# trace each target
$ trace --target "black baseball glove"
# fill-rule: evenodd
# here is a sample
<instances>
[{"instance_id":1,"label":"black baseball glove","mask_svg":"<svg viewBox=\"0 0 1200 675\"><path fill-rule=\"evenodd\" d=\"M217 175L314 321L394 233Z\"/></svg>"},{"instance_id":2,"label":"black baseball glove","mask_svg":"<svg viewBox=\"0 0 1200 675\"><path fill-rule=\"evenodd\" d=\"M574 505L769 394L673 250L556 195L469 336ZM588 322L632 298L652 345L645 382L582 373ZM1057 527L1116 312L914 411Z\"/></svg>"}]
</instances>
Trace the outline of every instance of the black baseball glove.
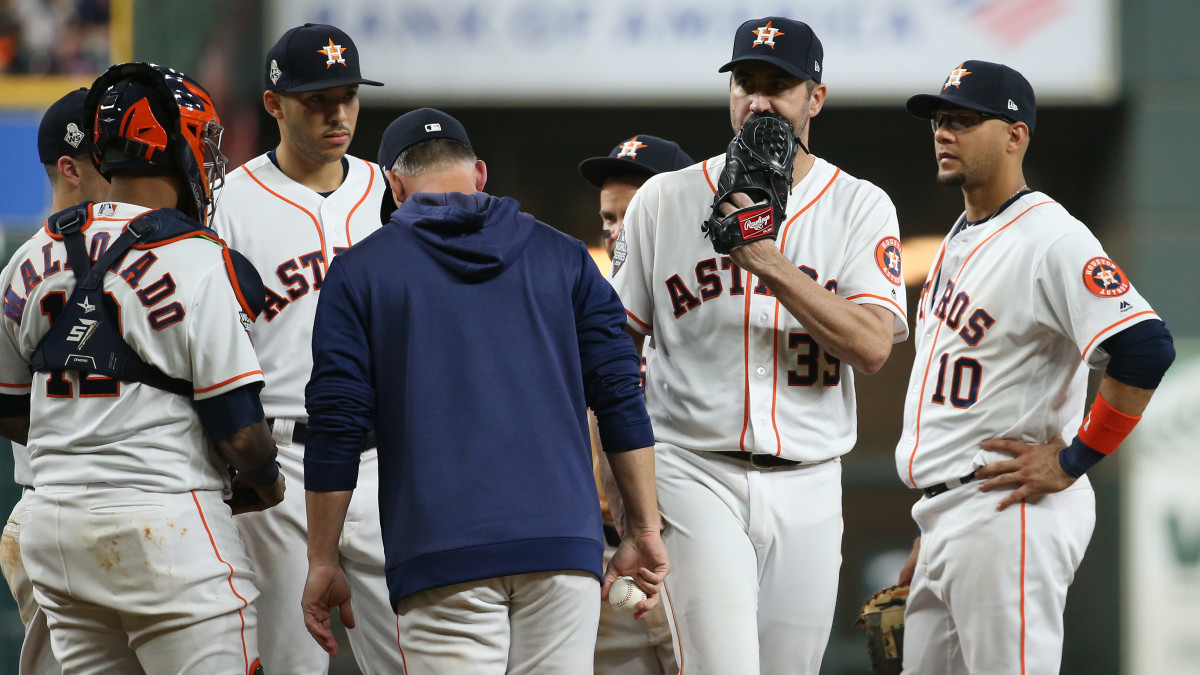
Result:
<instances>
[{"instance_id":1,"label":"black baseball glove","mask_svg":"<svg viewBox=\"0 0 1200 675\"><path fill-rule=\"evenodd\" d=\"M748 119L728 146L725 165L719 180L710 218L702 224L702 231L710 238L717 253L726 255L734 248L759 239L776 239L778 227L785 216L788 193L792 184L793 162L800 144L787 120L774 113L756 113ZM744 193L755 204L737 209L729 197L736 193Z\"/></svg>"}]
</instances>

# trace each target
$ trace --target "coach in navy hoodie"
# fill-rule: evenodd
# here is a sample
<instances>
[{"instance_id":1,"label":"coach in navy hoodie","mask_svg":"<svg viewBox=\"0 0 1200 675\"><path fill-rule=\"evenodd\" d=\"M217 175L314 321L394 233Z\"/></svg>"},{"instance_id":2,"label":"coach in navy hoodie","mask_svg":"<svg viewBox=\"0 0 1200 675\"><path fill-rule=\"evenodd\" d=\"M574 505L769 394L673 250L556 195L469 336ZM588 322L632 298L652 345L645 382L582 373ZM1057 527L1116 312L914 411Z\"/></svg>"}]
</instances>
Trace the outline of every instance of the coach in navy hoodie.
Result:
<instances>
[{"instance_id":1,"label":"coach in navy hoodie","mask_svg":"<svg viewBox=\"0 0 1200 675\"><path fill-rule=\"evenodd\" d=\"M399 207L384 227L335 259L324 280L313 336L314 368L306 393L309 422L305 461L310 569L303 601L308 630L331 652L337 649L328 628L329 608L339 606L346 621L351 592L339 565L337 546L366 434L376 432L380 459L380 503L389 593L399 615L398 636L410 672L498 672L532 669L553 672L590 672L601 599L617 575L631 575L648 594L639 614L653 607L667 566L655 496L651 428L639 384L639 357L625 331L625 310L582 244L522 213L514 200L485 195L486 167L474 155L461 124L438 110L421 109L400 117L387 129L379 156ZM627 509L626 537L606 573L602 569L603 532L590 459L586 407L593 409Z\"/></svg>"}]
</instances>

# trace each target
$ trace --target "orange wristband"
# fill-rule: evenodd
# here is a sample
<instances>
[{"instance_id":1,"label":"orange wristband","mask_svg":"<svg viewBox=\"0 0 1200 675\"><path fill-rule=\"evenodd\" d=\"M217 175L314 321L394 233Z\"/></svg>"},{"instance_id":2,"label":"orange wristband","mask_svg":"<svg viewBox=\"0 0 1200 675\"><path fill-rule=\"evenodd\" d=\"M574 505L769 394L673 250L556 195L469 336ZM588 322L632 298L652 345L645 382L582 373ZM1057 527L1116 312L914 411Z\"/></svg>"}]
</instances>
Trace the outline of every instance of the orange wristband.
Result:
<instances>
[{"instance_id":1,"label":"orange wristband","mask_svg":"<svg viewBox=\"0 0 1200 675\"><path fill-rule=\"evenodd\" d=\"M1091 448L1105 454L1110 454L1115 451L1134 428L1140 420L1142 416L1131 416L1117 410L1098 394L1078 433L1079 440Z\"/></svg>"}]
</instances>

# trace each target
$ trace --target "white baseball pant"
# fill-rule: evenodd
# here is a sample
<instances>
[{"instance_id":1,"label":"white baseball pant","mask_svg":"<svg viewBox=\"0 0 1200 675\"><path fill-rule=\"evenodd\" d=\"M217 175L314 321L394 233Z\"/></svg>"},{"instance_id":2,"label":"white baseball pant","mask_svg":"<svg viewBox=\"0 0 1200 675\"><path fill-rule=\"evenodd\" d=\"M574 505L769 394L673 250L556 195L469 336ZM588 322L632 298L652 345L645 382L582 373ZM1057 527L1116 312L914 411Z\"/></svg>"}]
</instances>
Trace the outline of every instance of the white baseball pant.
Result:
<instances>
[{"instance_id":1,"label":"white baseball pant","mask_svg":"<svg viewBox=\"0 0 1200 675\"><path fill-rule=\"evenodd\" d=\"M234 518L253 564L254 580L259 589L260 643L266 672L293 675L322 675L329 670L329 656L309 634L305 626L300 603L308 570L306 502L303 475L303 445L292 443L294 420L275 419L272 432L278 448L278 461L286 482L284 502L264 511L239 515ZM346 631L358 666L364 675L387 675L403 672L403 660L396 643L396 618L391 606L384 573L384 556L378 504L378 454L373 448L362 454L357 487L350 502L340 542L341 562L350 584L356 628Z\"/></svg>"},{"instance_id":2,"label":"white baseball pant","mask_svg":"<svg viewBox=\"0 0 1200 675\"><path fill-rule=\"evenodd\" d=\"M45 614L37 604L33 594L33 588L20 557L20 534L22 525L28 521L28 503L24 496L31 492L27 487L10 515L0 540L0 568L17 603L21 619L26 628L18 664L18 672L22 675L61 675L62 670L53 655L49 630Z\"/></svg>"},{"instance_id":3,"label":"white baseball pant","mask_svg":"<svg viewBox=\"0 0 1200 675\"><path fill-rule=\"evenodd\" d=\"M405 675L471 674L483 675L559 673L570 674L591 672L600 610L600 584L594 575L579 571L556 571L506 576L428 589L402 599L397 607L399 639L406 663Z\"/></svg>"},{"instance_id":4,"label":"white baseball pant","mask_svg":"<svg viewBox=\"0 0 1200 675\"><path fill-rule=\"evenodd\" d=\"M921 543L905 614L904 673L915 675L1050 675L1058 673L1062 656L1063 618L1067 591L1090 540L1095 522L1095 495L1086 476L1061 493L1046 495L1034 503L1016 504L998 513L995 506L1005 497L1005 491L981 492L976 481L931 498L923 497L911 509L921 532Z\"/></svg>"},{"instance_id":5,"label":"white baseball pant","mask_svg":"<svg viewBox=\"0 0 1200 675\"><path fill-rule=\"evenodd\" d=\"M97 485L41 487L29 496L29 520L37 525L22 532L22 555L38 603L46 613L55 655L68 675L170 673L195 675L215 673L249 673L258 657L254 600L258 595L249 577L249 565L229 510L219 491L159 493Z\"/></svg>"},{"instance_id":6,"label":"white baseball pant","mask_svg":"<svg viewBox=\"0 0 1200 675\"><path fill-rule=\"evenodd\" d=\"M740 460L658 444L655 449L658 496L665 524L664 538L671 560L671 572L664 585L673 615L676 655L683 673L732 675L770 673L818 673L831 629L841 561L840 544L843 529L841 503L841 465L838 461L784 468L760 469Z\"/></svg>"}]
</instances>

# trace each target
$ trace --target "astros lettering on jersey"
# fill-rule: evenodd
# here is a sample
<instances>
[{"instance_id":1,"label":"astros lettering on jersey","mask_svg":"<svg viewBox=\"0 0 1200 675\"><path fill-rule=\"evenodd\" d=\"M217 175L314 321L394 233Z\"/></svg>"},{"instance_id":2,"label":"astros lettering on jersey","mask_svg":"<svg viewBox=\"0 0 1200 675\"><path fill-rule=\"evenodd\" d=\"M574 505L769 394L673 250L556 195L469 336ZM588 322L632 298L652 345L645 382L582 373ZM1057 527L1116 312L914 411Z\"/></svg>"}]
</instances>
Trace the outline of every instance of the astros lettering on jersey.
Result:
<instances>
[{"instance_id":1,"label":"astros lettering on jersey","mask_svg":"<svg viewBox=\"0 0 1200 675\"><path fill-rule=\"evenodd\" d=\"M979 442L997 437L1039 445L1063 434L1070 439L1082 420L1087 382L1087 365L1102 366L1108 358L1098 347L1105 339L1137 323L1158 318L1088 229L1058 204L1041 192L1030 192L986 222L965 227L961 218L945 239L920 296L916 322L916 358L909 384L902 437L896 449L897 468L906 485L923 488L957 478L986 463L1011 459L1007 454L983 452Z\"/></svg>"},{"instance_id":2,"label":"astros lettering on jersey","mask_svg":"<svg viewBox=\"0 0 1200 675\"><path fill-rule=\"evenodd\" d=\"M317 296L332 258L380 227L378 206L388 186L376 164L347 155L348 170L343 184L326 198L286 176L263 154L227 175L213 227L234 248L240 251L260 270L267 290L267 304L252 333L265 372L271 374L261 395L266 417L305 420L304 393L312 368L309 341L317 303ZM247 213L254 213L253 233L248 231Z\"/></svg>"},{"instance_id":3,"label":"astros lettering on jersey","mask_svg":"<svg viewBox=\"0 0 1200 675\"><path fill-rule=\"evenodd\" d=\"M820 461L840 456L851 449L856 438L854 369L822 349L761 281L753 280L726 256L715 255L699 228L708 215L725 157L719 156L675 173L651 177L633 198L614 256L611 279L627 309L630 327L655 337L656 349L647 356L647 398L658 442L703 451L745 450L801 461ZM783 254L825 289L853 302L887 307L894 315L894 341L902 341L908 334L895 209L882 190L816 157L812 169L790 192L787 211L777 242ZM670 225L695 222L695 229Z\"/></svg>"}]
</instances>

